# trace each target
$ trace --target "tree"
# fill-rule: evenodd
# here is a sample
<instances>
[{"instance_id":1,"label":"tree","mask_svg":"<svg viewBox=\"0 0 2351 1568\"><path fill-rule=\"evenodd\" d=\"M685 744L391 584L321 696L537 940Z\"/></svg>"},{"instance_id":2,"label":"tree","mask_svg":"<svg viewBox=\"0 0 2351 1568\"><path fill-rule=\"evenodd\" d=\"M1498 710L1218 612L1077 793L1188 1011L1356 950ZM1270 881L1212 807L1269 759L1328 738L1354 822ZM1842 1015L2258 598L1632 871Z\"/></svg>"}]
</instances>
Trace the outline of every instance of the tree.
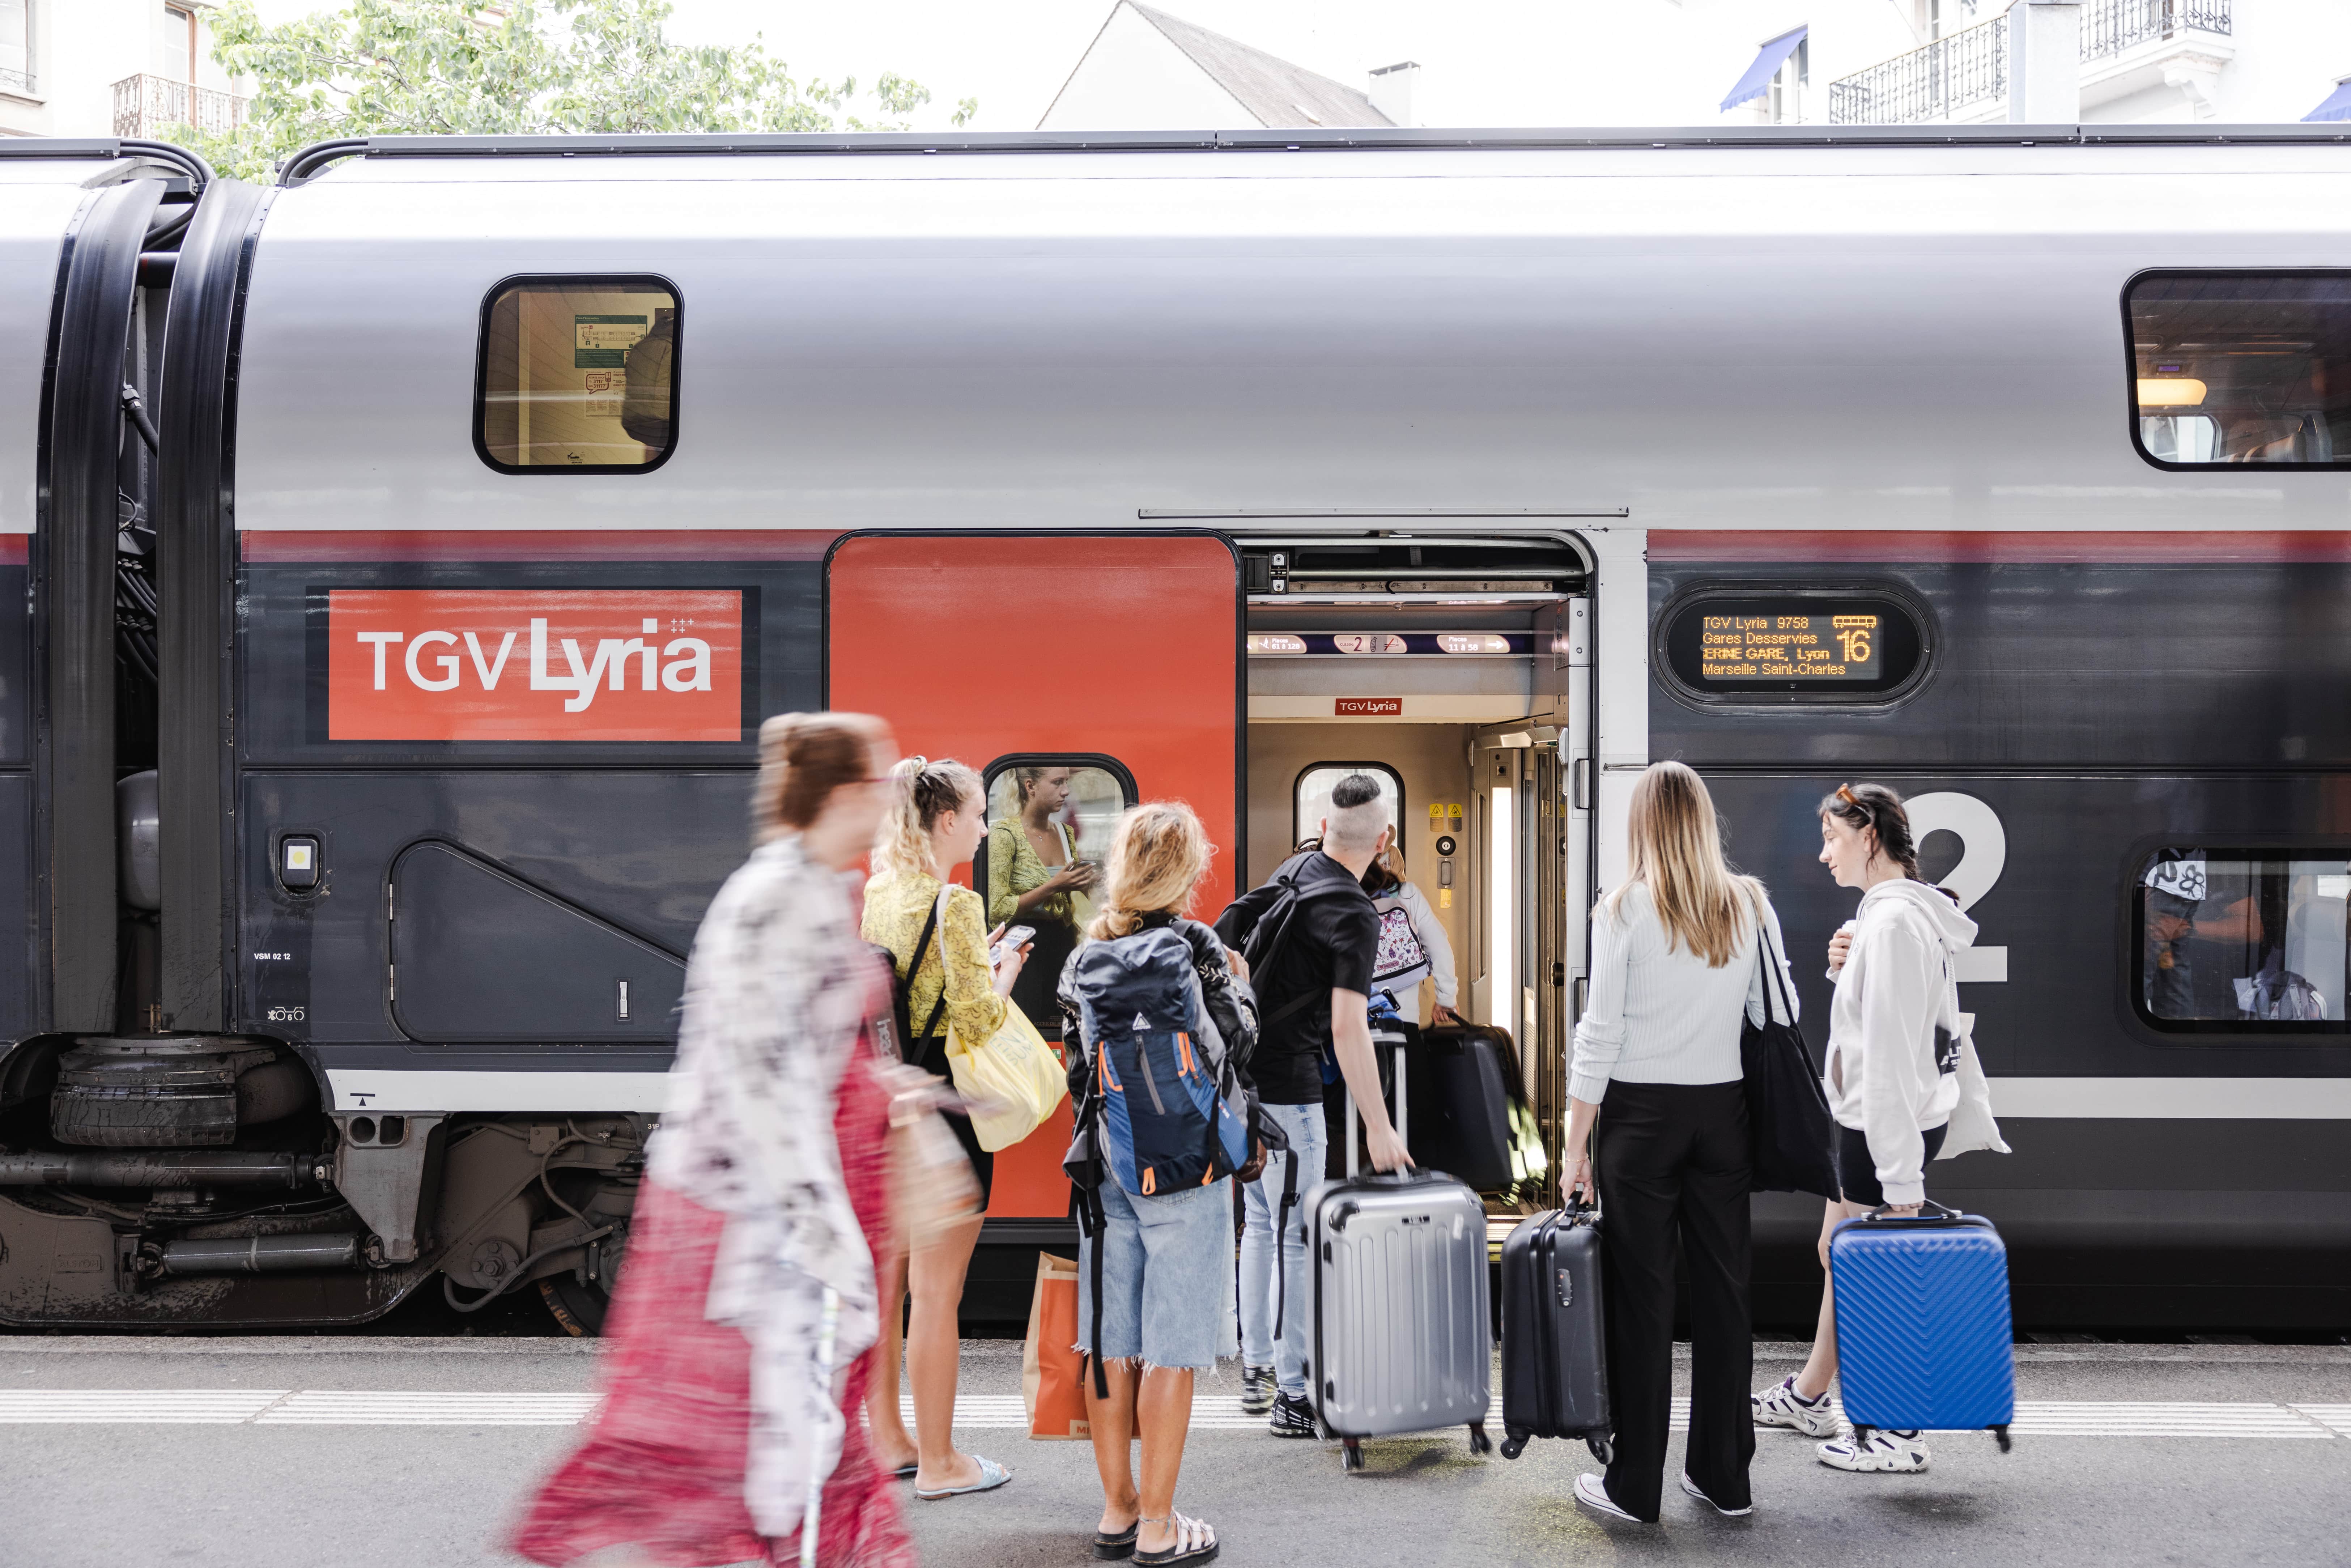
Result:
<instances>
[{"instance_id":1,"label":"tree","mask_svg":"<svg viewBox=\"0 0 2351 1568\"><path fill-rule=\"evenodd\" d=\"M341 10L273 27L262 24L252 0L231 0L210 19L217 59L232 72L256 83L243 125L228 135L208 135L183 126L174 137L241 178L266 180L276 162L301 147L327 139L386 134L501 134L901 130L931 94L918 83L884 72L862 93L857 79L797 81L758 40L737 47L674 46L663 34L672 6L664 0L352 0ZM959 127L977 110L977 99L966 99L952 118Z\"/></svg>"}]
</instances>

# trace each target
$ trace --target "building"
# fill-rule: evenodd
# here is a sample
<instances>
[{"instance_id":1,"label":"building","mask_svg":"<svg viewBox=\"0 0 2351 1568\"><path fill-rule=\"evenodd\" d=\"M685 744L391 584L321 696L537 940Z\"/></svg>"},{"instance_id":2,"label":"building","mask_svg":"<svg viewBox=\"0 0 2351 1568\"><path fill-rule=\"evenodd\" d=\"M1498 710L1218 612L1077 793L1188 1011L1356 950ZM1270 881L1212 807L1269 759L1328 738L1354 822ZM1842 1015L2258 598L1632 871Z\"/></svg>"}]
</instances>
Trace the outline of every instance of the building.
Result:
<instances>
[{"instance_id":1,"label":"building","mask_svg":"<svg viewBox=\"0 0 2351 1568\"><path fill-rule=\"evenodd\" d=\"M1040 130L1144 130L1265 127L1383 127L1412 124L1412 95L1419 67L1409 61L1372 70L1361 90L1133 0L1119 0L1038 124Z\"/></svg>"},{"instance_id":2,"label":"building","mask_svg":"<svg viewBox=\"0 0 2351 1568\"><path fill-rule=\"evenodd\" d=\"M0 0L0 135L167 138L175 127L191 123L209 131L226 131L241 121L246 99L215 59L208 20L217 0Z\"/></svg>"}]
</instances>

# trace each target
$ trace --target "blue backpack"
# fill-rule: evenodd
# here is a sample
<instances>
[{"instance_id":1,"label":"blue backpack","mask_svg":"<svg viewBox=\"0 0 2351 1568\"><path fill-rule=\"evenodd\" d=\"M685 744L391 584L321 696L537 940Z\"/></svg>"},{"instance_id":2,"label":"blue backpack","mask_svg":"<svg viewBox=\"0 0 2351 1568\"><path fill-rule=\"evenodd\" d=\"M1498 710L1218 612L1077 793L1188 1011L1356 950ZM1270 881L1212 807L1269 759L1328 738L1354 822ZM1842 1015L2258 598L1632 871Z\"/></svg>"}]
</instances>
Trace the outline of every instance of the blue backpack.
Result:
<instances>
[{"instance_id":1,"label":"blue backpack","mask_svg":"<svg viewBox=\"0 0 2351 1568\"><path fill-rule=\"evenodd\" d=\"M1066 1170L1081 1189L1091 1189L1103 1167L1130 1194L1149 1197L1209 1184L1239 1169L1249 1160L1249 1121L1232 1060L1203 1001L1191 946L1178 932L1163 926L1087 945L1075 958L1075 984L1090 1071Z\"/></svg>"}]
</instances>

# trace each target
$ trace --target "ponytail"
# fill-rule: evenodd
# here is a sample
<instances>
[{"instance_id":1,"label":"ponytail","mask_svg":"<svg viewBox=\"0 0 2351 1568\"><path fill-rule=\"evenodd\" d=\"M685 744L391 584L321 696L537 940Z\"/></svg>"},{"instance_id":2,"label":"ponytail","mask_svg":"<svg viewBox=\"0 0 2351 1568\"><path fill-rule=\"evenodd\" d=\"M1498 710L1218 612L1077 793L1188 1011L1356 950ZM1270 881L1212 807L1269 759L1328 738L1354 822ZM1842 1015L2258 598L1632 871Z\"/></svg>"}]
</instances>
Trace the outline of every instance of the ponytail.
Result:
<instances>
[{"instance_id":1,"label":"ponytail","mask_svg":"<svg viewBox=\"0 0 2351 1568\"><path fill-rule=\"evenodd\" d=\"M1926 882L1919 869L1911 825L1900 794L1887 786L1867 783L1842 784L1821 801L1820 815L1835 818L1858 832L1874 834L1878 852L1900 867L1907 880ZM1958 897L1948 889L1937 887L1956 903Z\"/></svg>"},{"instance_id":2,"label":"ponytail","mask_svg":"<svg viewBox=\"0 0 2351 1568\"><path fill-rule=\"evenodd\" d=\"M918 756L902 759L892 770L895 796L883 821L870 858L874 877L933 875L931 834L939 819L947 812L984 809L984 788L978 776L967 766L952 759L933 761Z\"/></svg>"}]
</instances>

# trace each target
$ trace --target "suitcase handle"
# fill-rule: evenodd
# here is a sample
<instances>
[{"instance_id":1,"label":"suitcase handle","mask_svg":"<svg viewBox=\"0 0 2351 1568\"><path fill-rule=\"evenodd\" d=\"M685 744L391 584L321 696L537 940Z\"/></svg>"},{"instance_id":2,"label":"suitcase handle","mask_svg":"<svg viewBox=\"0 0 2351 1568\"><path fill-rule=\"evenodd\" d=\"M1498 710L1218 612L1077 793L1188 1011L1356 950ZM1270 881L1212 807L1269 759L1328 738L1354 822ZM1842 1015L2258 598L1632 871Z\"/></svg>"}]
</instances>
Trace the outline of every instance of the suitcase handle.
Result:
<instances>
[{"instance_id":1,"label":"suitcase handle","mask_svg":"<svg viewBox=\"0 0 2351 1568\"><path fill-rule=\"evenodd\" d=\"M1921 1212L1916 1215L1897 1216L1889 1213L1890 1205L1881 1205L1865 1215L1855 1218L1864 1222L1902 1224L1942 1224L1963 1220L1966 1217L1959 1211L1930 1200L1922 1200Z\"/></svg>"}]
</instances>

